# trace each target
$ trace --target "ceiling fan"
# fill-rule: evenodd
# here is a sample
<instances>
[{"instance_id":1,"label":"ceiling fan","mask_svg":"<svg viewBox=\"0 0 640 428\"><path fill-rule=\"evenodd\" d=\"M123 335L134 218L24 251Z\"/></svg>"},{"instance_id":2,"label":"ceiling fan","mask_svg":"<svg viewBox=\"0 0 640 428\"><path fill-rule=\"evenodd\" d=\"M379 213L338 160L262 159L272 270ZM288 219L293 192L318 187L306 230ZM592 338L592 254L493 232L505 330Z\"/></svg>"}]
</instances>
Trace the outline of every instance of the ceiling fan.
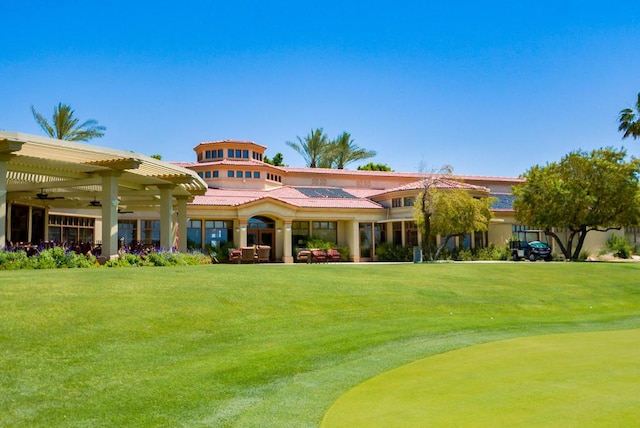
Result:
<instances>
[{"instance_id":1,"label":"ceiling fan","mask_svg":"<svg viewBox=\"0 0 640 428\"><path fill-rule=\"evenodd\" d=\"M36 198L40 200L47 200L64 199L64 197L62 196L50 196L43 190L45 189L41 189L41 192L35 194Z\"/></svg>"},{"instance_id":2,"label":"ceiling fan","mask_svg":"<svg viewBox=\"0 0 640 428\"><path fill-rule=\"evenodd\" d=\"M92 207L100 207L102 206L101 201L98 201L95 196L94 198L95 199L91 201L90 200L88 205Z\"/></svg>"}]
</instances>

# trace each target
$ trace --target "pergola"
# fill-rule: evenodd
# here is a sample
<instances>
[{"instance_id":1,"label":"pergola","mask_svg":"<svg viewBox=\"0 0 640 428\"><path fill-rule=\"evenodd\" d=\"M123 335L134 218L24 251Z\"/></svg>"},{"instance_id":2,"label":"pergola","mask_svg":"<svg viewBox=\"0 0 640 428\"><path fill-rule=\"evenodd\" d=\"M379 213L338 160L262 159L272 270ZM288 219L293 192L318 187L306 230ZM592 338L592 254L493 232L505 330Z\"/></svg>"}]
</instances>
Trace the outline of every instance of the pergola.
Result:
<instances>
[{"instance_id":1,"label":"pergola","mask_svg":"<svg viewBox=\"0 0 640 428\"><path fill-rule=\"evenodd\" d=\"M71 210L91 206L101 209L102 227L102 254L108 256L117 255L118 243L118 211L120 207L158 212L161 226L160 245L164 248L171 248L174 234L174 214L177 214L178 236L186 237L186 204L197 195L204 195L208 185L193 171L137 153L105 148L88 144L54 139L14 132L0 131L0 249L7 243L8 206L15 203L54 209ZM186 239L180 239L178 249L186 252Z\"/></svg>"}]
</instances>

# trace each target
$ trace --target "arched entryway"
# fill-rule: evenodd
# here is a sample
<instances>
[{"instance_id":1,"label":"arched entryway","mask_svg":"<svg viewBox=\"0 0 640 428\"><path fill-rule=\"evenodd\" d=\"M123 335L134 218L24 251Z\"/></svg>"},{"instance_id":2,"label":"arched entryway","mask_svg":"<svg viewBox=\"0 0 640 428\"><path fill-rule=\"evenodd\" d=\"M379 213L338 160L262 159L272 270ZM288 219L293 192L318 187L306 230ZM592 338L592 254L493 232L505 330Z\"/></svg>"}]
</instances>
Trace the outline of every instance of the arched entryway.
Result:
<instances>
[{"instance_id":1,"label":"arched entryway","mask_svg":"<svg viewBox=\"0 0 640 428\"><path fill-rule=\"evenodd\" d=\"M247 245L266 245L271 247L270 256L270 261L275 261L275 246L276 242L275 237L275 220L264 216L256 216L249 219L247 223Z\"/></svg>"}]
</instances>

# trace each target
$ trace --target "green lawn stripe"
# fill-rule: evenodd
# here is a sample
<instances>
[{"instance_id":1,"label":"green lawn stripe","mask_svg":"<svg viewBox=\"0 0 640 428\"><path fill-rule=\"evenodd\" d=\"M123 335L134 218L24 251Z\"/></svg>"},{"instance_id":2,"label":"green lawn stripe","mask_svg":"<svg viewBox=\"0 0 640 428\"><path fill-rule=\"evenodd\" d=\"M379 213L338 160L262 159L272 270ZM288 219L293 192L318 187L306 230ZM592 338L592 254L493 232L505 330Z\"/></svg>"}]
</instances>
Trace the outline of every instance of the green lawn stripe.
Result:
<instances>
[{"instance_id":1,"label":"green lawn stripe","mask_svg":"<svg viewBox=\"0 0 640 428\"><path fill-rule=\"evenodd\" d=\"M640 328L640 264L568 263L446 264L408 264L393 265L363 264L299 265L222 265L168 268L74 269L48 271L0 271L0 426L23 427L56 426L217 426L249 427L318 426L328 407L345 392L369 378L426 357L482 343L540 334Z\"/></svg>"}]
</instances>

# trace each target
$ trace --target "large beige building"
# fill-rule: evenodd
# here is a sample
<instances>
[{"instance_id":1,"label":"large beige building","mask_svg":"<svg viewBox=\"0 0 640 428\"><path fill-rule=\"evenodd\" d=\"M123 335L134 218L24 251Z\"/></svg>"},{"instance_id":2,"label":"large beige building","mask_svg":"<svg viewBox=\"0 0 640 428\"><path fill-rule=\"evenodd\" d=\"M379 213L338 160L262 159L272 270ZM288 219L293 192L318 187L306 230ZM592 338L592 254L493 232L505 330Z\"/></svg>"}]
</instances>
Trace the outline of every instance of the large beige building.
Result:
<instances>
[{"instance_id":1,"label":"large beige building","mask_svg":"<svg viewBox=\"0 0 640 428\"><path fill-rule=\"evenodd\" d=\"M85 242L99 243L105 255L115 255L120 245L171 248L182 250L220 247L231 242L238 247L259 244L271 246L271 261L293 262L298 248L304 246L308 238L315 237L349 248L349 259L353 261L376 261L376 246L386 242L409 247L419 245L420 237L413 220L413 202L423 187L422 180L437 178L431 174L306 168L278 167L263 162L266 147L252 142L227 140L201 143L194 148L196 161L192 163L167 163L138 154L16 133L0 132L0 243ZM492 219L488 232L478 232L456 238L450 245L468 248L484 247L491 243L501 247L516 232L526 227L516 223L512 208L511 187L519 182L519 178L454 175L437 176L438 187L464 189L479 197L495 196ZM607 234L592 233L586 247L593 252L603 245Z\"/></svg>"}]
</instances>

